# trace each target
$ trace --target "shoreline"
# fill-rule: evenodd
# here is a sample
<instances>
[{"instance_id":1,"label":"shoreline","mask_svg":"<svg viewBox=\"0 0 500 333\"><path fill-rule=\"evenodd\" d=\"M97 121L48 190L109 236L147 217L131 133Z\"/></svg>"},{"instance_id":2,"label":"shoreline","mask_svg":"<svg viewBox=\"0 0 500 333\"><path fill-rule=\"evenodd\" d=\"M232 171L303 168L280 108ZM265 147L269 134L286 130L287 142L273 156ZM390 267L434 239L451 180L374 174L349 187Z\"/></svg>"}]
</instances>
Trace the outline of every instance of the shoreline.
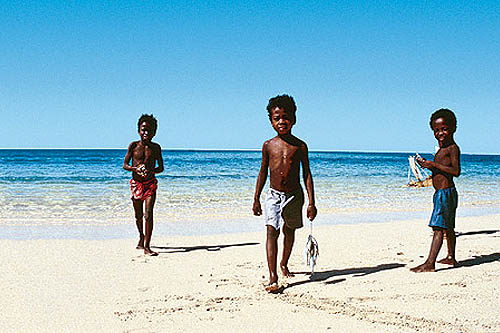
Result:
<instances>
[{"instance_id":1,"label":"shoreline","mask_svg":"<svg viewBox=\"0 0 500 333\"><path fill-rule=\"evenodd\" d=\"M99 240L116 239L128 239L137 237L135 222L132 216L125 222L121 219L103 224L92 223L84 224L65 224L63 219L59 223L47 224L43 223L37 224L27 224L15 218L18 224L11 225L6 223L0 223L0 240L32 240L55 239ZM196 220L190 220L170 222L161 220L154 223L153 240L157 237L207 236L216 235L264 232L264 221L263 217L250 216L244 218L228 219L213 219L203 222ZM371 211L367 212L354 212L335 214L320 214L313 223L314 228L325 226L360 225L368 224L403 223L410 223L416 220L428 220L432 210L404 212ZM460 227L460 220L473 217L496 218L500 217L500 209L494 207L480 208L461 208L457 217L457 226ZM304 228L309 229L309 221L304 217ZM32 221L32 218L25 221Z\"/></svg>"},{"instance_id":2,"label":"shoreline","mask_svg":"<svg viewBox=\"0 0 500 333\"><path fill-rule=\"evenodd\" d=\"M297 230L295 246L290 261L290 268L297 276L279 280L285 288L281 294L269 295L262 289L267 276L264 232L194 236L153 237L152 247L161 254L154 258L146 257L135 248L135 239L83 240L4 240L0 260L3 270L0 278L4 301L0 307L3 318L0 325L2 331L151 331L258 331L271 329L280 332L314 329L318 331L421 332L445 331L449 332L500 331L496 293L500 258L498 244L500 237L500 215L458 219L457 258L462 266L454 269L438 264L436 273L411 273L408 268L421 263L427 255L432 234L426 220L401 221L352 225L323 225L314 228L314 235L319 243L320 255L314 277L309 276L303 263L303 250L309 231L308 227Z\"/></svg>"}]
</instances>

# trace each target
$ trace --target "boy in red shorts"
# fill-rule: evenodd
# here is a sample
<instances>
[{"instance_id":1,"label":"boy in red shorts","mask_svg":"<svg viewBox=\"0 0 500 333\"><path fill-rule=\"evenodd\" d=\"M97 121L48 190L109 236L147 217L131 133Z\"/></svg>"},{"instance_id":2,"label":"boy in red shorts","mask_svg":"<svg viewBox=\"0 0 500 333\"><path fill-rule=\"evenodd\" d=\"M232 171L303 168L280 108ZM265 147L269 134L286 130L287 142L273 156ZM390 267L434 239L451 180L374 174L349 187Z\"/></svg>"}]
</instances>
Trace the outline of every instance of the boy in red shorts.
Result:
<instances>
[{"instance_id":1,"label":"boy in red shorts","mask_svg":"<svg viewBox=\"0 0 500 333\"><path fill-rule=\"evenodd\" d=\"M130 181L133 205L135 213L136 224L139 232L139 241L136 248L143 249L145 255L156 256L159 254L151 250L150 243L153 227L153 209L156 197L157 181L155 174L163 172L164 168L160 145L151 141L156 134L157 126L157 120L151 115L143 114L138 121L138 132L140 137L140 141L135 141L130 144L123 164L123 168L128 171L132 171L132 178ZM145 221L145 234L143 227L144 219Z\"/></svg>"}]
</instances>

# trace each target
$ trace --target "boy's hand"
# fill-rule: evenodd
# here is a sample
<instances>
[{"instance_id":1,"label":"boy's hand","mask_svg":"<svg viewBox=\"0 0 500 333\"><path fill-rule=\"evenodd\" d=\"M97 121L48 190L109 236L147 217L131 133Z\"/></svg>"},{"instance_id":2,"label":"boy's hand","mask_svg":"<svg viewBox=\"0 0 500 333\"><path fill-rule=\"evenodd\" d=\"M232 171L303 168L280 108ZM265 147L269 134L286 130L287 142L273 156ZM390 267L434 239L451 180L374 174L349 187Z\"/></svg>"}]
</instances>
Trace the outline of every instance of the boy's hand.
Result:
<instances>
[{"instance_id":1,"label":"boy's hand","mask_svg":"<svg viewBox=\"0 0 500 333\"><path fill-rule=\"evenodd\" d=\"M315 218L317 214L317 207L316 209L315 205L309 205L307 208L307 216L310 221L313 221Z\"/></svg>"},{"instance_id":2,"label":"boy's hand","mask_svg":"<svg viewBox=\"0 0 500 333\"><path fill-rule=\"evenodd\" d=\"M255 216L259 216L262 215L262 211L261 207L260 202L259 200L254 200L253 207L253 213Z\"/></svg>"},{"instance_id":3,"label":"boy's hand","mask_svg":"<svg viewBox=\"0 0 500 333\"><path fill-rule=\"evenodd\" d=\"M433 166L433 162L425 159L421 157L417 157L416 160L419 165L424 168L431 169Z\"/></svg>"},{"instance_id":4,"label":"boy's hand","mask_svg":"<svg viewBox=\"0 0 500 333\"><path fill-rule=\"evenodd\" d=\"M136 166L136 171L135 171L138 175L142 177L146 177L148 172L145 165L143 164Z\"/></svg>"}]
</instances>

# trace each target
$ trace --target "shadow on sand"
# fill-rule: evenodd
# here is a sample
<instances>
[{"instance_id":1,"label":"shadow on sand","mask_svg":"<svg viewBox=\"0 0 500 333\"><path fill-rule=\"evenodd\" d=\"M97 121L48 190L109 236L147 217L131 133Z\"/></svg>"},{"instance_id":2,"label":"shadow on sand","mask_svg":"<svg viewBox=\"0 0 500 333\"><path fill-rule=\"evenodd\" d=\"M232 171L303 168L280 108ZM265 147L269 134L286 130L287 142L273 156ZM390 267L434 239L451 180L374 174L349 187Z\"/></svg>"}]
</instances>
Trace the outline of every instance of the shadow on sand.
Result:
<instances>
[{"instance_id":1,"label":"shadow on sand","mask_svg":"<svg viewBox=\"0 0 500 333\"><path fill-rule=\"evenodd\" d=\"M498 253L494 253L487 255L481 255L461 261L459 261L458 266L454 267L449 267L437 270L435 271L440 271L459 268L462 267L470 267L493 262L500 261L500 253L496 252Z\"/></svg>"},{"instance_id":2,"label":"shadow on sand","mask_svg":"<svg viewBox=\"0 0 500 333\"><path fill-rule=\"evenodd\" d=\"M458 232L456 233L456 237L468 236L475 235L483 234L487 234L487 235L496 233L500 232L500 230L479 230L481 231L477 231L463 232L465 233Z\"/></svg>"},{"instance_id":3,"label":"shadow on sand","mask_svg":"<svg viewBox=\"0 0 500 333\"><path fill-rule=\"evenodd\" d=\"M292 283L291 283L286 287L288 288L308 283L315 282L319 282L327 280L332 277L335 277L347 275L352 275L355 277L364 276L386 270L394 269L406 266L406 265L399 263L392 263L388 264L382 264L375 266L371 267L351 268L336 270L322 271L316 272L312 275L308 272L295 272L295 274L305 274L310 276L309 279ZM347 278L340 278L330 281L324 283L326 284L334 284L345 281Z\"/></svg>"},{"instance_id":4,"label":"shadow on sand","mask_svg":"<svg viewBox=\"0 0 500 333\"><path fill-rule=\"evenodd\" d=\"M234 244L214 245L205 245L186 247L177 247L173 246L171 247L153 246L150 247L159 250L164 250L162 251L157 251L160 253L182 253L200 250L213 251L219 251L224 248L234 247L251 246L258 245L261 243L253 242L249 242L245 243Z\"/></svg>"}]
</instances>

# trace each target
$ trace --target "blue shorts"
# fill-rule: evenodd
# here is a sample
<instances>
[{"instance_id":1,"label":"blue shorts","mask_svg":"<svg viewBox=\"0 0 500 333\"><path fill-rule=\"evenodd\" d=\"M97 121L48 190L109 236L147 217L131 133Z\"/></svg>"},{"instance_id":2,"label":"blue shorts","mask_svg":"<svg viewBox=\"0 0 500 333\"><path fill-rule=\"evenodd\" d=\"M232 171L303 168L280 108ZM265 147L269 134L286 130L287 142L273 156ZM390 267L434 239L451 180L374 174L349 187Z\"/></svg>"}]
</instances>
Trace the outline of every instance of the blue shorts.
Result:
<instances>
[{"instance_id":1,"label":"blue shorts","mask_svg":"<svg viewBox=\"0 0 500 333\"><path fill-rule=\"evenodd\" d=\"M434 206L429 225L431 227L437 227L445 229L455 229L455 221L456 211L458 203L458 194L455 187L449 188L436 190L436 191L433 197L433 202Z\"/></svg>"}]
</instances>

